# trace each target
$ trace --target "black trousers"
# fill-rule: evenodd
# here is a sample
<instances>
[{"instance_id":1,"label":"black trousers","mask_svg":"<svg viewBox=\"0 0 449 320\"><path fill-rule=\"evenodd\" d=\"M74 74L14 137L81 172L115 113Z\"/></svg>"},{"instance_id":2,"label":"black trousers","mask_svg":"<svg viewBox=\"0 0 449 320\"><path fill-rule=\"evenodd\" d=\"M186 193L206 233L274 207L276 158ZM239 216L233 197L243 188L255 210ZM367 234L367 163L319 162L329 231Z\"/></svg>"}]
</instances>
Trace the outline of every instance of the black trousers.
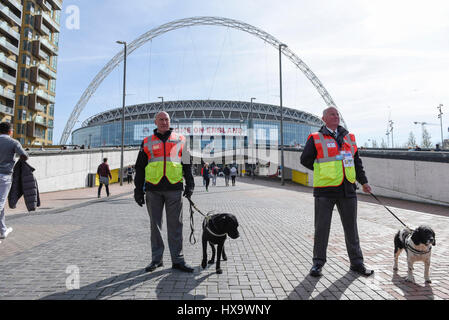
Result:
<instances>
[{"instance_id":1,"label":"black trousers","mask_svg":"<svg viewBox=\"0 0 449 320\"><path fill-rule=\"evenodd\" d=\"M315 229L313 255L313 263L324 265L326 262L326 255L332 218L332 213L335 205L336 205L340 216L344 231L347 252L350 260L351 265L363 264L363 255L360 247L357 224L357 198L337 198L315 197L315 215L314 219Z\"/></svg>"},{"instance_id":2,"label":"black trousers","mask_svg":"<svg viewBox=\"0 0 449 320\"><path fill-rule=\"evenodd\" d=\"M99 197L101 192L102 186L104 184L100 183L98 189L98 195ZM109 196L109 186L105 184L105 185L107 196Z\"/></svg>"}]
</instances>

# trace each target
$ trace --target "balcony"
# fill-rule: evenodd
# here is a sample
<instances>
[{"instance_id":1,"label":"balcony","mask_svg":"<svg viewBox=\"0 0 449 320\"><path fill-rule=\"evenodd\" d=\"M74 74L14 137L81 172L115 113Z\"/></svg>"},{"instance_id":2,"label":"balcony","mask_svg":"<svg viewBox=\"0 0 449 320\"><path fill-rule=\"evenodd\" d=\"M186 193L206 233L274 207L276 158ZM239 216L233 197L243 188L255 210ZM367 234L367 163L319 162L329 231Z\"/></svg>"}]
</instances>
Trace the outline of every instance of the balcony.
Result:
<instances>
[{"instance_id":1,"label":"balcony","mask_svg":"<svg viewBox=\"0 0 449 320\"><path fill-rule=\"evenodd\" d=\"M17 63L14 61L8 58L2 53L0 53L0 64L4 66L9 67L17 71Z\"/></svg>"},{"instance_id":2,"label":"balcony","mask_svg":"<svg viewBox=\"0 0 449 320\"><path fill-rule=\"evenodd\" d=\"M34 121L27 121L26 127L27 127L26 131L26 135L29 137L36 138L38 137Z\"/></svg>"},{"instance_id":3,"label":"balcony","mask_svg":"<svg viewBox=\"0 0 449 320\"><path fill-rule=\"evenodd\" d=\"M62 10L62 1L58 0L47 0L53 7L54 9L58 10Z\"/></svg>"},{"instance_id":4,"label":"balcony","mask_svg":"<svg viewBox=\"0 0 449 320\"><path fill-rule=\"evenodd\" d=\"M45 105L42 104L37 101L37 95L34 93L28 95L28 109L41 112L45 112Z\"/></svg>"},{"instance_id":5,"label":"balcony","mask_svg":"<svg viewBox=\"0 0 449 320\"><path fill-rule=\"evenodd\" d=\"M13 101L14 104L15 98L15 94L12 90L8 89L6 89L0 86L0 96L1 96L8 99Z\"/></svg>"},{"instance_id":6,"label":"balcony","mask_svg":"<svg viewBox=\"0 0 449 320\"><path fill-rule=\"evenodd\" d=\"M37 124L41 126L48 127L47 123L45 119L39 116L40 117L36 117L35 122L35 124Z\"/></svg>"},{"instance_id":7,"label":"balcony","mask_svg":"<svg viewBox=\"0 0 449 320\"><path fill-rule=\"evenodd\" d=\"M32 42L32 52L34 56L42 60L48 61L49 59L49 55L42 50L41 49L41 45L40 40L36 40Z\"/></svg>"},{"instance_id":8,"label":"balcony","mask_svg":"<svg viewBox=\"0 0 449 320\"><path fill-rule=\"evenodd\" d=\"M0 21L0 29L4 31L10 36L14 38L18 41L20 41L20 34L12 28L10 26L6 21L2 21L1 23Z\"/></svg>"},{"instance_id":9,"label":"balcony","mask_svg":"<svg viewBox=\"0 0 449 320\"><path fill-rule=\"evenodd\" d=\"M55 103L55 97L48 94L43 91L43 90L40 89L36 91L37 97L42 99L46 101L46 102Z\"/></svg>"},{"instance_id":10,"label":"balcony","mask_svg":"<svg viewBox=\"0 0 449 320\"><path fill-rule=\"evenodd\" d=\"M37 3L47 10L50 11L52 10L52 6L48 1L44 0L37 0Z\"/></svg>"},{"instance_id":11,"label":"balcony","mask_svg":"<svg viewBox=\"0 0 449 320\"><path fill-rule=\"evenodd\" d=\"M56 79L56 72L53 71L48 67L44 64L40 63L42 64L39 64L39 68L40 72L41 72L47 76L52 79Z\"/></svg>"},{"instance_id":12,"label":"balcony","mask_svg":"<svg viewBox=\"0 0 449 320\"><path fill-rule=\"evenodd\" d=\"M18 11L22 12L23 11L23 7L20 2L21 1L13 0L7 0L5 1L15 7Z\"/></svg>"},{"instance_id":13,"label":"balcony","mask_svg":"<svg viewBox=\"0 0 449 320\"><path fill-rule=\"evenodd\" d=\"M44 21L48 26L51 30L53 32L60 32L60 28L59 24L50 17L46 12L42 12L42 16L44 19Z\"/></svg>"},{"instance_id":14,"label":"balcony","mask_svg":"<svg viewBox=\"0 0 449 320\"><path fill-rule=\"evenodd\" d=\"M15 86L16 84L16 77L12 76L4 71L3 69L0 69L0 80L2 80L8 83Z\"/></svg>"},{"instance_id":15,"label":"balcony","mask_svg":"<svg viewBox=\"0 0 449 320\"><path fill-rule=\"evenodd\" d=\"M21 26L21 17L16 16L10 9L10 8L6 6L2 3L0 3L0 16L4 17L7 21L18 26Z\"/></svg>"},{"instance_id":16,"label":"balcony","mask_svg":"<svg viewBox=\"0 0 449 320\"><path fill-rule=\"evenodd\" d=\"M14 116L14 109L10 107L6 106L1 103L0 104L0 113L7 115Z\"/></svg>"},{"instance_id":17,"label":"balcony","mask_svg":"<svg viewBox=\"0 0 449 320\"><path fill-rule=\"evenodd\" d=\"M15 46L9 42L7 41L5 37L1 37L0 40L0 46L8 51L8 52L13 54L17 56L19 55L19 48Z\"/></svg>"},{"instance_id":18,"label":"balcony","mask_svg":"<svg viewBox=\"0 0 449 320\"><path fill-rule=\"evenodd\" d=\"M37 31L42 35L46 36L50 36L50 31L48 27L47 28L43 22L43 18L42 15L36 15L35 18L35 24L34 26Z\"/></svg>"},{"instance_id":19,"label":"balcony","mask_svg":"<svg viewBox=\"0 0 449 320\"><path fill-rule=\"evenodd\" d=\"M40 39L41 47L41 48L43 47L47 50L49 51L52 56L56 56L58 52L58 48L51 43L47 39L43 38Z\"/></svg>"}]
</instances>

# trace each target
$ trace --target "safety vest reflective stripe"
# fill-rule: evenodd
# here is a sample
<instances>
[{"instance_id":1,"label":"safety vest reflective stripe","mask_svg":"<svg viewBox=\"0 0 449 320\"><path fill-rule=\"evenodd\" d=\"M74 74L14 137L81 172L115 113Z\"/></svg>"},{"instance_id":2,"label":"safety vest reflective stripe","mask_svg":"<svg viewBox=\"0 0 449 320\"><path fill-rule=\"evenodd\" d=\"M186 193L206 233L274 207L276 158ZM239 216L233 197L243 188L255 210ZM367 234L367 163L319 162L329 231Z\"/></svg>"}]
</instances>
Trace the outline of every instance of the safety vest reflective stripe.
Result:
<instances>
[{"instance_id":1,"label":"safety vest reflective stripe","mask_svg":"<svg viewBox=\"0 0 449 320\"><path fill-rule=\"evenodd\" d=\"M344 142L340 150L336 142L332 137L324 136L320 131L312 134L317 152L317 157L314 164L314 187L321 187L338 186L342 184L345 177L349 182L354 183L356 179L354 164L353 159L357 149L354 134L348 134L343 138ZM347 154L343 156L340 151L346 152ZM348 157L347 153L351 153L351 157ZM343 164L345 160L346 165Z\"/></svg>"},{"instance_id":2,"label":"safety vest reflective stripe","mask_svg":"<svg viewBox=\"0 0 449 320\"><path fill-rule=\"evenodd\" d=\"M182 166L181 162L182 158L182 153L186 139L181 135L174 133L173 132L165 143L155 135L153 135L144 139L144 151L148 157L148 164L145 169L145 173L146 181L155 184L159 183L163 176L166 176L168 180L172 185L182 181Z\"/></svg>"}]
</instances>

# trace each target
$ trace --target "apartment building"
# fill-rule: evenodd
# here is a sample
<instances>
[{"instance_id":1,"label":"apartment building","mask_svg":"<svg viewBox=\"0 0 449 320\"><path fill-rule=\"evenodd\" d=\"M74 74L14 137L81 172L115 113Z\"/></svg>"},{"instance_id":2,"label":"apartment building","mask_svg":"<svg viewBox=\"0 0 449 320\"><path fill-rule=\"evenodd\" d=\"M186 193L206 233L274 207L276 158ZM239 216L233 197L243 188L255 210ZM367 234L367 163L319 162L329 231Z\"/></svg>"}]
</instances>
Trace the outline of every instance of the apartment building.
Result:
<instances>
[{"instance_id":1,"label":"apartment building","mask_svg":"<svg viewBox=\"0 0 449 320\"><path fill-rule=\"evenodd\" d=\"M62 0L22 0L22 10L20 34L20 45L17 61L17 66L15 94L14 123L14 138L18 139L23 145L49 145L53 144L54 111L58 49L60 26L60 14L62 7ZM2 3L17 2L17 0L0 0Z\"/></svg>"},{"instance_id":2,"label":"apartment building","mask_svg":"<svg viewBox=\"0 0 449 320\"><path fill-rule=\"evenodd\" d=\"M22 21L22 6L20 2L16 0L1 0L0 5L0 120L9 122L13 121L16 96L16 89L20 41L20 32Z\"/></svg>"}]
</instances>

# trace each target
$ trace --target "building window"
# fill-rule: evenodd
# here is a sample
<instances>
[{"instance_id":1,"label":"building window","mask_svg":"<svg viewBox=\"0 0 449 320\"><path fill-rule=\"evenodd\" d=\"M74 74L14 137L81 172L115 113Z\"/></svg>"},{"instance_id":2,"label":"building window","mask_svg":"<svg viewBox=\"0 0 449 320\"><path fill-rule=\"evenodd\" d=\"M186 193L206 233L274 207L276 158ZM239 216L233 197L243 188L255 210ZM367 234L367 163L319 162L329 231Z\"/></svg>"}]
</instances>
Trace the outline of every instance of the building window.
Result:
<instances>
[{"instance_id":1,"label":"building window","mask_svg":"<svg viewBox=\"0 0 449 320\"><path fill-rule=\"evenodd\" d=\"M31 62L31 58L28 55L24 54L22 56L22 63L28 66L29 66Z\"/></svg>"},{"instance_id":2,"label":"building window","mask_svg":"<svg viewBox=\"0 0 449 320\"><path fill-rule=\"evenodd\" d=\"M58 69L57 68L57 56L55 56L52 58L52 62L51 65L54 70Z\"/></svg>"},{"instance_id":3,"label":"building window","mask_svg":"<svg viewBox=\"0 0 449 320\"><path fill-rule=\"evenodd\" d=\"M34 13L34 8L35 10L34 5L34 3L30 1L27 2L27 8L26 6L28 12Z\"/></svg>"},{"instance_id":4,"label":"building window","mask_svg":"<svg viewBox=\"0 0 449 320\"><path fill-rule=\"evenodd\" d=\"M49 90L54 93L56 92L56 81L54 80L50 80L50 86Z\"/></svg>"},{"instance_id":5,"label":"building window","mask_svg":"<svg viewBox=\"0 0 449 320\"><path fill-rule=\"evenodd\" d=\"M53 129L49 128L47 131L47 140L52 141L53 139Z\"/></svg>"},{"instance_id":6,"label":"building window","mask_svg":"<svg viewBox=\"0 0 449 320\"><path fill-rule=\"evenodd\" d=\"M49 115L53 117L54 115L54 104L50 104L49 107Z\"/></svg>"}]
</instances>

